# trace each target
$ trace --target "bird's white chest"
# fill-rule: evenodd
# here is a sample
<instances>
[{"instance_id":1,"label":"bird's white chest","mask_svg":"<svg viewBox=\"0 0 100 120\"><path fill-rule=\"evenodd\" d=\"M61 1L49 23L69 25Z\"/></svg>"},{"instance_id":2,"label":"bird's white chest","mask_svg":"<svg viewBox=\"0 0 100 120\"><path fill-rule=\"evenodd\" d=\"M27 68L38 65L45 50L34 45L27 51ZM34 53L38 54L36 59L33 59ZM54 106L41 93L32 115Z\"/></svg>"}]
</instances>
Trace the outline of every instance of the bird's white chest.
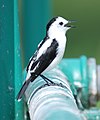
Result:
<instances>
[{"instance_id":1,"label":"bird's white chest","mask_svg":"<svg viewBox=\"0 0 100 120\"><path fill-rule=\"evenodd\" d=\"M59 45L57 49L57 54L55 58L52 62L45 70L43 73L48 71L54 68L54 66L55 68L58 63L59 65L59 63L63 57L65 49L66 43L66 37L64 36L62 37L56 38L58 42Z\"/></svg>"},{"instance_id":2,"label":"bird's white chest","mask_svg":"<svg viewBox=\"0 0 100 120\"><path fill-rule=\"evenodd\" d=\"M58 52L62 52L63 53L65 49L66 43L66 37L64 36L61 37L60 35L58 39L57 37L57 40L59 45L58 50Z\"/></svg>"}]
</instances>

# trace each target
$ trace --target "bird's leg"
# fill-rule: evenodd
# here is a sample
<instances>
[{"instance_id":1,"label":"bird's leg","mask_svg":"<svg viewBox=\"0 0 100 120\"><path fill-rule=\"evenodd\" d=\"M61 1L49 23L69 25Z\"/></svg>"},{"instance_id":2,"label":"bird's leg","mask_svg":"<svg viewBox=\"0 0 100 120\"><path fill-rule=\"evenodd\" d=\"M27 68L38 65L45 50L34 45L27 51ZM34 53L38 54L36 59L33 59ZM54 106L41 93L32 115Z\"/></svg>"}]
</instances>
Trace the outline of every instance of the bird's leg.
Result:
<instances>
[{"instance_id":1,"label":"bird's leg","mask_svg":"<svg viewBox=\"0 0 100 120\"><path fill-rule=\"evenodd\" d=\"M59 86L65 88L67 87L65 86L61 83L56 83L52 81L46 77L44 75L40 74L40 78L41 76L45 81L47 84L44 85L53 86Z\"/></svg>"},{"instance_id":2,"label":"bird's leg","mask_svg":"<svg viewBox=\"0 0 100 120\"><path fill-rule=\"evenodd\" d=\"M55 84L55 83L43 75L41 73L40 77L41 77L45 80L48 85L50 85L51 82L51 84Z\"/></svg>"}]
</instances>

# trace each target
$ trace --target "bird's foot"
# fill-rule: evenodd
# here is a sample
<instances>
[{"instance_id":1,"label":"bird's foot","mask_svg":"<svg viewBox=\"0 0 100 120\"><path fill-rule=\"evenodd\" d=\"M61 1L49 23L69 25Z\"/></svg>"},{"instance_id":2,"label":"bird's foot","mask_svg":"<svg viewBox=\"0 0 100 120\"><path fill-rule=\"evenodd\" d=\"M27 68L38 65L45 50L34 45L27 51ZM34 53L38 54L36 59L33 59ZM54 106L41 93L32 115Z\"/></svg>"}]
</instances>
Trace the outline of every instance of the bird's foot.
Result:
<instances>
[{"instance_id":1,"label":"bird's foot","mask_svg":"<svg viewBox=\"0 0 100 120\"><path fill-rule=\"evenodd\" d=\"M48 86L59 86L65 88L65 87L62 83L58 83L52 82L54 83L48 83Z\"/></svg>"},{"instance_id":2,"label":"bird's foot","mask_svg":"<svg viewBox=\"0 0 100 120\"><path fill-rule=\"evenodd\" d=\"M48 85L51 84L55 84L55 83L43 75L40 75L40 77L42 77Z\"/></svg>"},{"instance_id":3,"label":"bird's foot","mask_svg":"<svg viewBox=\"0 0 100 120\"><path fill-rule=\"evenodd\" d=\"M46 85L51 86L59 86L63 88L66 88L66 86L65 86L61 83L56 83L52 81L43 75L39 75L45 80L46 84Z\"/></svg>"}]
</instances>

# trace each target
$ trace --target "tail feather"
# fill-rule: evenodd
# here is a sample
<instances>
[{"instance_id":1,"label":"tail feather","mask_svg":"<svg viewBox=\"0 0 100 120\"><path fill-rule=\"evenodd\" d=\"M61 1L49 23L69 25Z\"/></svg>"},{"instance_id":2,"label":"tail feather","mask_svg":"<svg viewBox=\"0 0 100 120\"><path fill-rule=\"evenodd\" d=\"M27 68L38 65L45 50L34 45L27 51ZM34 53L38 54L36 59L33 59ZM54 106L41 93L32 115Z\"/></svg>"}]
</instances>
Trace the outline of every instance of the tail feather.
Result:
<instances>
[{"instance_id":1,"label":"tail feather","mask_svg":"<svg viewBox=\"0 0 100 120\"><path fill-rule=\"evenodd\" d=\"M26 80L24 83L17 96L17 100L20 101L28 86L30 82L30 80Z\"/></svg>"}]
</instances>

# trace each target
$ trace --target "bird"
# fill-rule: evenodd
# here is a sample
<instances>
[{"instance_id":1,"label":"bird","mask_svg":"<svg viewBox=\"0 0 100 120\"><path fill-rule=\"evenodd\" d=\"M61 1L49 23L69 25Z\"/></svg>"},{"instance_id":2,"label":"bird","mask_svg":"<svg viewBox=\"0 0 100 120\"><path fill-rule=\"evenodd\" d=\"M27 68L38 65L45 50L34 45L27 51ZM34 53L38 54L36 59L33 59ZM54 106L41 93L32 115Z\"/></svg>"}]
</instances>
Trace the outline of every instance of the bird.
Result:
<instances>
[{"instance_id":1,"label":"bird","mask_svg":"<svg viewBox=\"0 0 100 120\"><path fill-rule=\"evenodd\" d=\"M33 55L30 59L27 67L26 68L27 73L25 81L20 90L17 96L17 100L20 101L26 90L29 84L35 80L38 76L42 77L47 83L47 84L52 83L50 84L54 84L54 82L43 75L44 73L49 71L56 67L59 63L63 57L66 45L67 40L66 37L66 32L71 28L75 26L69 24L73 22L73 20L68 20L60 16L56 16L58 17L53 17L48 23L46 27L46 34L44 38L39 44L37 48L37 49Z\"/></svg>"}]
</instances>

